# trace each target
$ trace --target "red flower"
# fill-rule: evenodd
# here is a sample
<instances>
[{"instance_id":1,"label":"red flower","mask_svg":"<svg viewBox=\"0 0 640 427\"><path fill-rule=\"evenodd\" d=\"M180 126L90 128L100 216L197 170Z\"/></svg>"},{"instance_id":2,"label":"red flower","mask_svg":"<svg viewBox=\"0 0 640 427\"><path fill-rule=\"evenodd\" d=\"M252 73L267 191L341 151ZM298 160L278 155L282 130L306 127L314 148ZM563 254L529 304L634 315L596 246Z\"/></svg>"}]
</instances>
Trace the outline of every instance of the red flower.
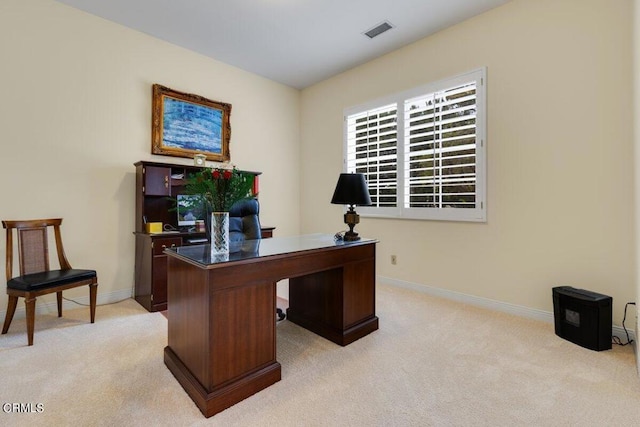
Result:
<instances>
[{"instance_id":1,"label":"red flower","mask_svg":"<svg viewBox=\"0 0 640 427\"><path fill-rule=\"evenodd\" d=\"M187 175L185 187L185 192L189 194L196 194L201 195L205 203L206 209L211 212L224 211L228 211L235 202L251 196L251 191L254 178L253 173L239 171L236 169L219 168L204 168L200 171L194 174Z\"/></svg>"}]
</instances>

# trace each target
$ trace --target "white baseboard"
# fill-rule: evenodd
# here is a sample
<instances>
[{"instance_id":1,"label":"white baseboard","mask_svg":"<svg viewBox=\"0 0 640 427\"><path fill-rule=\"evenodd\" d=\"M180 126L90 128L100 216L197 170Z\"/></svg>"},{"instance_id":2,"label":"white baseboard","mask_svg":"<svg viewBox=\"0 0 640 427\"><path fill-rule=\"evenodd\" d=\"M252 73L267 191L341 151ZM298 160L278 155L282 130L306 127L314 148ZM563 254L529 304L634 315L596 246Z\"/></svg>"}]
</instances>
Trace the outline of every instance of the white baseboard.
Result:
<instances>
[{"instance_id":1,"label":"white baseboard","mask_svg":"<svg viewBox=\"0 0 640 427\"><path fill-rule=\"evenodd\" d=\"M107 293L101 293L98 289L98 294L96 298L96 305L109 304L134 297L132 289L126 289ZM57 304L55 294L51 294L37 299L36 306L36 315L40 314L53 314L57 315ZM65 310L77 308L80 306L74 302L76 302L82 305L89 305L89 296L87 291L87 295L78 297L70 298L69 300L63 299L63 316ZM25 300L20 298L14 315L14 319L25 318L26 314L26 310L24 304L20 304ZM6 309L0 312L0 322L4 322L6 314ZM53 298L52 301L43 302L44 298L49 299ZM63 294L65 298L67 297Z\"/></svg>"},{"instance_id":2,"label":"white baseboard","mask_svg":"<svg viewBox=\"0 0 640 427\"><path fill-rule=\"evenodd\" d=\"M419 292L480 307L511 314L523 317L550 323L554 323L554 313L512 304L444 289L435 287L382 276L377 276L378 283L409 289ZM622 326L613 325L612 330L613 335L619 337L622 342L627 342L627 336ZM636 337L634 330L627 327L629 338L635 341Z\"/></svg>"}]
</instances>

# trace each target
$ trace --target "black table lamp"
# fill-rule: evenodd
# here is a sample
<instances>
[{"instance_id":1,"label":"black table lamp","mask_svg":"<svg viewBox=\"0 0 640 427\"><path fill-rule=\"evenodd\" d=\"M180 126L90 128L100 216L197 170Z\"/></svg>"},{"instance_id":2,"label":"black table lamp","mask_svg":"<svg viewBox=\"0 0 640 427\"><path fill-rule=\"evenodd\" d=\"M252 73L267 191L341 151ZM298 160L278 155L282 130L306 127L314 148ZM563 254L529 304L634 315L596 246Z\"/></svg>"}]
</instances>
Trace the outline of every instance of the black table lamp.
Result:
<instances>
[{"instance_id":1,"label":"black table lamp","mask_svg":"<svg viewBox=\"0 0 640 427\"><path fill-rule=\"evenodd\" d=\"M359 216L355 210L355 205L365 206L372 205L368 188L363 174L350 173L342 173L339 178L331 201L332 204L338 204L349 205L349 209L344 216L344 222L349 226L349 230L344 234L344 241L356 241L361 238L353 230L355 225L359 223Z\"/></svg>"}]
</instances>

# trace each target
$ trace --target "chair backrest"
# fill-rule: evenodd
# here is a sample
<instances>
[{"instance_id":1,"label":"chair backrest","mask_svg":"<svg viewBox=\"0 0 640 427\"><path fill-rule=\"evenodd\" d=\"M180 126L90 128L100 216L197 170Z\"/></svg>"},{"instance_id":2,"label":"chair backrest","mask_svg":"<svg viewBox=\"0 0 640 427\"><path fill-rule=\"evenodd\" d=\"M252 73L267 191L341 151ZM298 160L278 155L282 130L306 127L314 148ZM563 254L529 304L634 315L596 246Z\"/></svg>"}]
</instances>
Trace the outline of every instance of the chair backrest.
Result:
<instances>
[{"instance_id":1,"label":"chair backrest","mask_svg":"<svg viewBox=\"0 0 640 427\"><path fill-rule=\"evenodd\" d=\"M239 201L232 206L229 212L229 221L230 241L236 241L242 239L250 240L261 238L261 228L259 218L259 203L257 199L252 198Z\"/></svg>"},{"instance_id":2,"label":"chair backrest","mask_svg":"<svg viewBox=\"0 0 640 427\"><path fill-rule=\"evenodd\" d=\"M16 229L20 274L21 276L27 274L36 273L49 270L49 262L48 239L47 231L48 227L53 227L59 264L61 269L71 269L63 248L60 230L61 218L55 219L21 220L2 220L2 226L7 230L6 235L6 273L7 281L13 278L13 230Z\"/></svg>"}]
</instances>

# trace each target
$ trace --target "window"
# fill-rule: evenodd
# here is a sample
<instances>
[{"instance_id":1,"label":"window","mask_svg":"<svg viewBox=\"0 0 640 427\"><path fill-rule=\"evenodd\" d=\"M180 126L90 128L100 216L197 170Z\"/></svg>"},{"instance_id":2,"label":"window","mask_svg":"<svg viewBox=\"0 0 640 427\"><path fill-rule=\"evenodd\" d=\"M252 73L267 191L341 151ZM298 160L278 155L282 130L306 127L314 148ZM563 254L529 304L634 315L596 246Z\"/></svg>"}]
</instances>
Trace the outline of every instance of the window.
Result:
<instances>
[{"instance_id":1,"label":"window","mask_svg":"<svg viewBox=\"0 0 640 427\"><path fill-rule=\"evenodd\" d=\"M486 221L486 203L485 196L486 180L485 151L486 105L486 69L482 68L471 72L420 87L360 106L345 110L345 167L347 172L363 173L366 177L373 205L358 208L360 215L401 218L468 221Z\"/></svg>"}]
</instances>

